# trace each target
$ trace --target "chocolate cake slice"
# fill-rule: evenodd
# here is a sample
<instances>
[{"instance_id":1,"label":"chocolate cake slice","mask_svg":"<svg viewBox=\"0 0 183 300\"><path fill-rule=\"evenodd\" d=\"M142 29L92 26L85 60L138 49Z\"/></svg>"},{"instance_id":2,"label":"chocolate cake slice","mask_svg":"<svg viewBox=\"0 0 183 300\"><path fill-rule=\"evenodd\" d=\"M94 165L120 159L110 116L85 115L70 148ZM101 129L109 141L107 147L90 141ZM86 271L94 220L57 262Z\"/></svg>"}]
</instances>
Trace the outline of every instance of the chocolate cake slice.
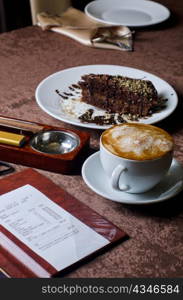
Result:
<instances>
[{"instance_id":1,"label":"chocolate cake slice","mask_svg":"<svg viewBox=\"0 0 183 300\"><path fill-rule=\"evenodd\" d=\"M158 95L156 90L151 81L147 80L136 79L120 76L115 76L103 74L87 74L82 77L78 84L82 91L82 101L84 102L105 110L111 113L120 113L136 115L140 116L147 116L151 114L153 107L156 107L158 104Z\"/></svg>"}]
</instances>

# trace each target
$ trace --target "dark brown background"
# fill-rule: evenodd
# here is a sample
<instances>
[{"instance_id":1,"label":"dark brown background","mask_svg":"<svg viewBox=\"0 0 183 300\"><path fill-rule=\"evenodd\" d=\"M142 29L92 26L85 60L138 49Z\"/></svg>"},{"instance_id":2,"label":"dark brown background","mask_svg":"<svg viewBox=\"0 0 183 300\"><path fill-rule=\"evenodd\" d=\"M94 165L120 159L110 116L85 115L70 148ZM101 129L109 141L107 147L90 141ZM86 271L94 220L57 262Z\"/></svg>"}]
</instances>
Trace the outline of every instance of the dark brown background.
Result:
<instances>
[{"instance_id":1,"label":"dark brown background","mask_svg":"<svg viewBox=\"0 0 183 300\"><path fill-rule=\"evenodd\" d=\"M28 26L32 24L31 15L30 5L29 0L0 0L0 32L4 32L19 28ZM83 10L84 8L91 0L72 0L72 6L78 9Z\"/></svg>"}]
</instances>

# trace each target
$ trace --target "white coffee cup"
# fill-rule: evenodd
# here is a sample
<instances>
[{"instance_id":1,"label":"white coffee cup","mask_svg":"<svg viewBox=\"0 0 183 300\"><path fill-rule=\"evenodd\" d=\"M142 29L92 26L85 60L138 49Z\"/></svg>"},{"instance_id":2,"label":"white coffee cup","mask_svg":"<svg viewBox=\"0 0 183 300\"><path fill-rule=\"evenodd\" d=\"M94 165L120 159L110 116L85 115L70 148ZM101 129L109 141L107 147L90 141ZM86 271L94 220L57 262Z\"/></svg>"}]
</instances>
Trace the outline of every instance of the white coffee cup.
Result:
<instances>
[{"instance_id":1,"label":"white coffee cup","mask_svg":"<svg viewBox=\"0 0 183 300\"><path fill-rule=\"evenodd\" d=\"M169 142L172 142L172 147L169 143L169 150L161 155L154 158L148 159L130 159L118 154L113 153L104 143L103 137L109 129L102 134L100 141L100 160L103 168L109 179L112 188L115 190L131 193L142 193L148 191L161 181L171 166L173 150L173 141L170 135L161 129L159 130L167 134L170 138ZM151 129L156 130L157 127L151 125L147 125L143 124L143 128ZM119 126L124 126L122 125L117 125L112 128Z\"/></svg>"}]
</instances>

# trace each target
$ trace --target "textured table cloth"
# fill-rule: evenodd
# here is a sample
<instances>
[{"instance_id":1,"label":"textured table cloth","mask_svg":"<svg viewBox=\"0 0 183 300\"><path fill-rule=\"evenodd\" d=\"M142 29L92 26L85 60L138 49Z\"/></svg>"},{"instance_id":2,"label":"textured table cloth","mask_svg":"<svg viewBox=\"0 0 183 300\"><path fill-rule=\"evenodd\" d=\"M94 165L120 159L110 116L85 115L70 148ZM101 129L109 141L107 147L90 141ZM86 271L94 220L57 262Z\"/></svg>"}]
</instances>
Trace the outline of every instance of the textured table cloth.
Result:
<instances>
[{"instance_id":1,"label":"textured table cloth","mask_svg":"<svg viewBox=\"0 0 183 300\"><path fill-rule=\"evenodd\" d=\"M0 114L7 116L58 126L63 126L73 129L72 125L65 124L51 117L41 110L36 103L34 94L36 87L41 80L53 73L69 67L92 64L113 64L141 69L154 74L165 80L175 88L179 97L179 105L175 112L169 117L156 125L169 131L174 137L176 146L174 155L177 160L183 164L183 65L183 2L176 0L163 0L159 2L167 6L172 12L171 18L165 23L149 28L137 30L135 35L134 52L124 52L112 50L91 49L76 42L69 38L53 32L43 31L37 27L30 27L6 33L0 34ZM103 216L107 218L129 234L130 239L122 243L72 272L66 276L70 277L183 277L183 192L166 202L148 206L128 206L111 201L97 195L86 186L80 175L66 176L39 170L39 172L50 178L60 186ZM91 147L97 150L101 131L87 129L91 134ZM17 172L25 168L14 164Z\"/></svg>"}]
</instances>

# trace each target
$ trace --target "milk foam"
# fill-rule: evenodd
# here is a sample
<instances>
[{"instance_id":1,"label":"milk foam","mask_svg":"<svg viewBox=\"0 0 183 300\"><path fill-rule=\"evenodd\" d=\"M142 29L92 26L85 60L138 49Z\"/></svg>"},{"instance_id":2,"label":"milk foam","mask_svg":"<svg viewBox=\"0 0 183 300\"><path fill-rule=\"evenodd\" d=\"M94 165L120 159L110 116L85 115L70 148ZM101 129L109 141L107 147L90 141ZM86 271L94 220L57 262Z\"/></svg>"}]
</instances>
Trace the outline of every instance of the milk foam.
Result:
<instances>
[{"instance_id":1,"label":"milk foam","mask_svg":"<svg viewBox=\"0 0 183 300\"><path fill-rule=\"evenodd\" d=\"M105 131L102 137L102 141L105 147L112 153L125 158L132 159L140 160L153 159L160 157L166 153L172 150L173 146L173 141L171 136L165 131L157 127L151 125L139 124L127 123L129 124L124 124L113 127Z\"/></svg>"}]
</instances>

